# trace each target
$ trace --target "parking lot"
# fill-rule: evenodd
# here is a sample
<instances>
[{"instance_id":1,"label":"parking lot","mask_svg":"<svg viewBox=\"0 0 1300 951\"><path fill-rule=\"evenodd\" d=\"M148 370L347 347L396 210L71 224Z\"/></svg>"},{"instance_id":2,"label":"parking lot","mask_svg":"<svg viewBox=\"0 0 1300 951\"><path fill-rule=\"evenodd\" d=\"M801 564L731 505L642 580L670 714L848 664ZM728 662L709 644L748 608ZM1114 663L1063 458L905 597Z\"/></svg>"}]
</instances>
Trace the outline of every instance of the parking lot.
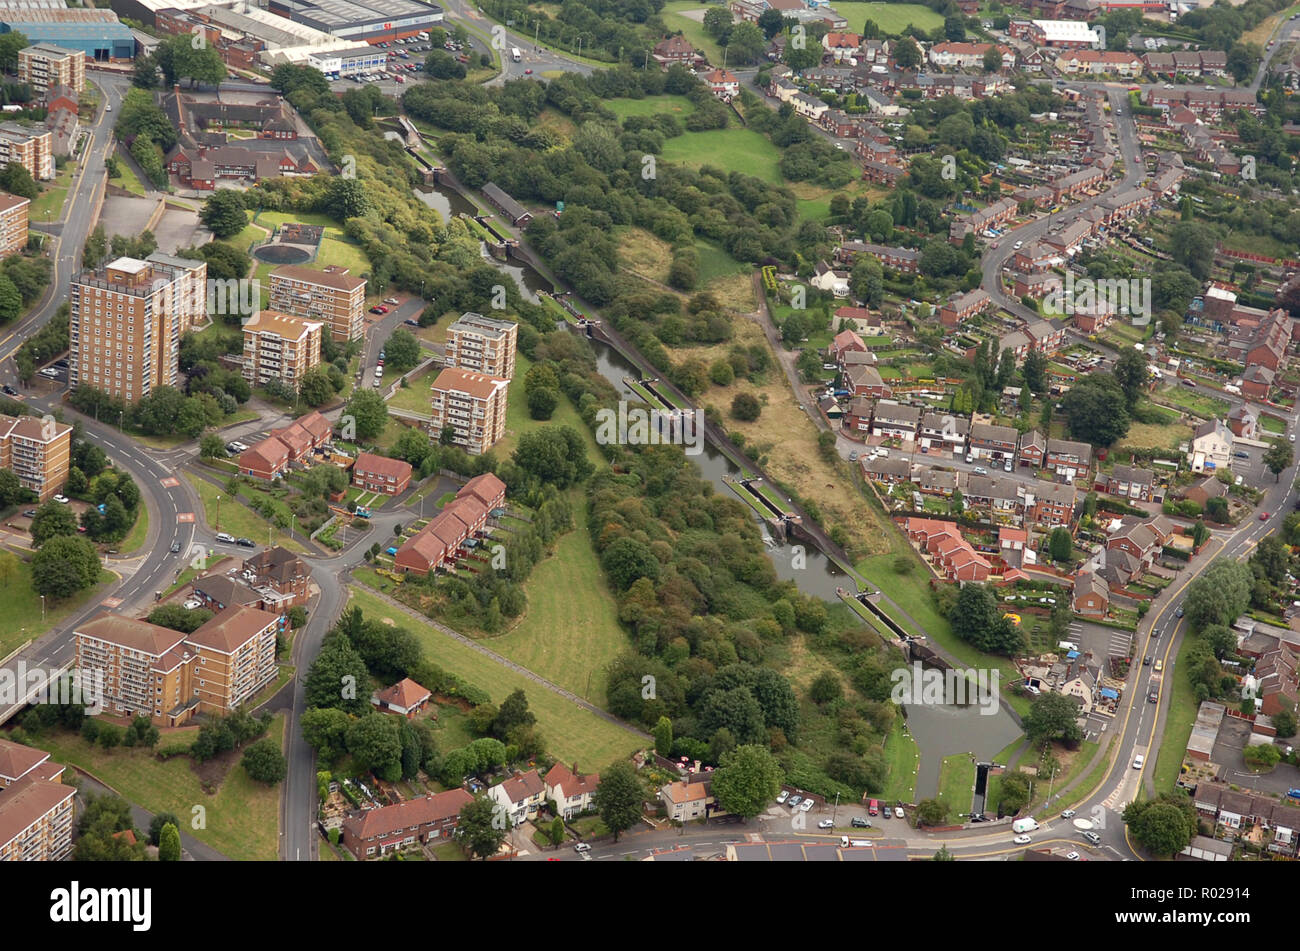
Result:
<instances>
[{"instance_id":1,"label":"parking lot","mask_svg":"<svg viewBox=\"0 0 1300 951\"><path fill-rule=\"evenodd\" d=\"M1261 793L1285 796L1290 788L1300 787L1300 769L1285 763L1280 763L1268 773L1258 775L1246 768L1242 752L1251 734L1251 722L1231 717L1224 717L1212 753L1212 761L1223 766L1225 782Z\"/></svg>"}]
</instances>

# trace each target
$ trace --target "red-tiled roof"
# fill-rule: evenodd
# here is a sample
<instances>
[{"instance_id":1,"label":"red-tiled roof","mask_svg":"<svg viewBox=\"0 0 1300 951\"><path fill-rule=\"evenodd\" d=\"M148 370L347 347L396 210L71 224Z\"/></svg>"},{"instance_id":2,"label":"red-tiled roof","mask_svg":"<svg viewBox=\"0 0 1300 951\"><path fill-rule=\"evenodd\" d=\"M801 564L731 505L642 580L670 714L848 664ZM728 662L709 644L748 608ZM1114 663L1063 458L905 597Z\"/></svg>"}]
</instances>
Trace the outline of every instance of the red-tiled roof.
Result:
<instances>
[{"instance_id":1,"label":"red-tiled roof","mask_svg":"<svg viewBox=\"0 0 1300 951\"><path fill-rule=\"evenodd\" d=\"M409 710L430 697L432 692L408 677L376 693L375 698L388 706L394 706Z\"/></svg>"}]
</instances>

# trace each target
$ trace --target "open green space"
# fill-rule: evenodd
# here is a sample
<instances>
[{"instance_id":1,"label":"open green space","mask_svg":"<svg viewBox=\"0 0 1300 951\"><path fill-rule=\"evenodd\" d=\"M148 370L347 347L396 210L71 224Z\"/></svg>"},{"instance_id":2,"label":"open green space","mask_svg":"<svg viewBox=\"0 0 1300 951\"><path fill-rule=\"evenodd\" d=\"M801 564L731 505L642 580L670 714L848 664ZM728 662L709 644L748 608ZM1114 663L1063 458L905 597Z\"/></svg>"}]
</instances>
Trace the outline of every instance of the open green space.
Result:
<instances>
[{"instance_id":1,"label":"open green space","mask_svg":"<svg viewBox=\"0 0 1300 951\"><path fill-rule=\"evenodd\" d=\"M594 435L570 400L562 394L550 420L540 421L532 419L529 413L524 385L525 377L533 362L521 353L517 353L515 371L508 390L505 435L493 448L498 458L506 458L513 452L522 433L545 425L568 425L580 433L588 447L588 457L597 465L603 465L604 458L600 451Z\"/></svg>"},{"instance_id":2,"label":"open green space","mask_svg":"<svg viewBox=\"0 0 1300 951\"><path fill-rule=\"evenodd\" d=\"M1222 416L1228 412L1230 405L1227 400L1209 396L1192 390L1188 387L1178 385L1159 388L1155 394L1159 401L1175 406L1204 419Z\"/></svg>"},{"instance_id":3,"label":"open green space","mask_svg":"<svg viewBox=\"0 0 1300 951\"><path fill-rule=\"evenodd\" d=\"M229 859L248 861L277 859L279 838L278 825L280 786L267 786L248 778L236 755L214 794L205 791L188 757L178 756L160 762L151 750L119 747L109 751L89 744L78 735L61 730L40 734L39 747L50 752L52 761L80 767L118 792L123 798L152 812L170 811L186 822L197 805L204 807L206 828L186 830L186 834L218 850ZM267 735L278 743L283 740L284 716L278 714L271 723ZM171 745L196 735L196 730L165 733L160 745Z\"/></svg>"},{"instance_id":4,"label":"open green space","mask_svg":"<svg viewBox=\"0 0 1300 951\"><path fill-rule=\"evenodd\" d=\"M648 96L642 99L618 99L610 100L605 105L621 119L631 116L641 116L667 113L683 118L694 112L694 105L687 97L679 95L659 95L657 96Z\"/></svg>"},{"instance_id":5,"label":"open green space","mask_svg":"<svg viewBox=\"0 0 1300 951\"><path fill-rule=\"evenodd\" d=\"M133 527L119 547L120 552L127 553L137 551L146 541L149 525L148 507L142 503L139 507L136 521Z\"/></svg>"},{"instance_id":6,"label":"open green space","mask_svg":"<svg viewBox=\"0 0 1300 951\"><path fill-rule=\"evenodd\" d=\"M29 221L33 224L55 222L63 219L62 209L69 189L78 171L78 166L70 161L62 169L58 171L54 180L44 184L42 193L33 201L29 209ZM113 184L121 184L117 180Z\"/></svg>"},{"instance_id":7,"label":"open green space","mask_svg":"<svg viewBox=\"0 0 1300 951\"><path fill-rule=\"evenodd\" d=\"M948 756L943 759L939 777L939 798L948 806L950 819L955 820L959 813L969 813L971 809L976 775L976 769L973 756L968 753L959 753Z\"/></svg>"},{"instance_id":8,"label":"open green space","mask_svg":"<svg viewBox=\"0 0 1300 951\"><path fill-rule=\"evenodd\" d=\"M0 659L6 656L27 640L41 635L55 628L64 620L99 596L103 586L117 577L108 570L101 571L98 585L64 601L47 599L43 613L41 596L33 589L30 564L20 558L17 574L6 583L0 585Z\"/></svg>"},{"instance_id":9,"label":"open green space","mask_svg":"<svg viewBox=\"0 0 1300 951\"><path fill-rule=\"evenodd\" d=\"M493 650L598 705L604 702L605 666L630 647L628 638L618 623L617 605L603 581L585 519L578 515L576 528L560 538L554 552L536 566L525 586L528 603L523 619L509 632L486 642ZM574 499L575 509L580 510L581 499Z\"/></svg>"},{"instance_id":10,"label":"open green space","mask_svg":"<svg viewBox=\"0 0 1300 951\"><path fill-rule=\"evenodd\" d=\"M704 29L702 19L699 14L708 7L698 0L669 0L663 7L660 13L666 27L671 31L681 31L692 43L696 48L703 52L709 62L720 66L723 61L723 52L716 42ZM696 13L695 17L685 15L688 13Z\"/></svg>"},{"instance_id":11,"label":"open green space","mask_svg":"<svg viewBox=\"0 0 1300 951\"><path fill-rule=\"evenodd\" d=\"M562 760L598 768L627 755L645 743L629 730L611 723L580 707L455 639L382 601L373 592L353 587L349 605L358 605L369 618L389 618L415 635L430 660L487 692L497 704L515 689L525 689L531 711L535 714L549 752Z\"/></svg>"},{"instance_id":12,"label":"open green space","mask_svg":"<svg viewBox=\"0 0 1300 951\"><path fill-rule=\"evenodd\" d=\"M232 498L223 489L192 473L186 472L185 477L193 485L203 504L205 521L213 530L251 539L259 543L266 533L270 523L242 503ZM307 554L303 546L284 533L276 530L273 537L275 543L299 554ZM241 491L258 492L241 485Z\"/></svg>"},{"instance_id":13,"label":"open green space","mask_svg":"<svg viewBox=\"0 0 1300 951\"><path fill-rule=\"evenodd\" d=\"M719 245L707 239L697 239L695 243L698 257L698 286L704 287L719 278L748 272L752 269L750 265L736 260Z\"/></svg>"},{"instance_id":14,"label":"open green space","mask_svg":"<svg viewBox=\"0 0 1300 951\"><path fill-rule=\"evenodd\" d=\"M1183 638L1177 661L1171 665L1164 678L1160 698L1161 704L1168 704L1163 733L1154 764L1154 782L1157 793L1172 790L1178 778L1198 708L1193 688L1184 671L1189 648L1197 639L1189 634Z\"/></svg>"},{"instance_id":15,"label":"open green space","mask_svg":"<svg viewBox=\"0 0 1300 951\"><path fill-rule=\"evenodd\" d=\"M1262 414L1259 418L1259 427L1265 431L1273 434L1282 435L1286 433L1286 426L1285 422L1278 418L1268 414Z\"/></svg>"},{"instance_id":16,"label":"open green space","mask_svg":"<svg viewBox=\"0 0 1300 951\"><path fill-rule=\"evenodd\" d=\"M888 769L888 781L883 795L886 800L910 803L915 802L915 788L920 756L919 749L915 741L907 731L902 717L896 717L893 729L885 742L884 751Z\"/></svg>"},{"instance_id":17,"label":"open green space","mask_svg":"<svg viewBox=\"0 0 1300 951\"><path fill-rule=\"evenodd\" d=\"M860 33L866 20L871 18L886 34L899 34L910 24L928 31L943 25L943 17L929 8L920 4L873 2L842 2L838 0L833 5L834 9L848 21L848 30Z\"/></svg>"},{"instance_id":18,"label":"open green space","mask_svg":"<svg viewBox=\"0 0 1300 951\"><path fill-rule=\"evenodd\" d=\"M662 154L663 160L695 166L710 165L760 178L773 184L784 184L779 168L781 152L762 134L736 125L725 129L686 133L665 142Z\"/></svg>"}]
</instances>

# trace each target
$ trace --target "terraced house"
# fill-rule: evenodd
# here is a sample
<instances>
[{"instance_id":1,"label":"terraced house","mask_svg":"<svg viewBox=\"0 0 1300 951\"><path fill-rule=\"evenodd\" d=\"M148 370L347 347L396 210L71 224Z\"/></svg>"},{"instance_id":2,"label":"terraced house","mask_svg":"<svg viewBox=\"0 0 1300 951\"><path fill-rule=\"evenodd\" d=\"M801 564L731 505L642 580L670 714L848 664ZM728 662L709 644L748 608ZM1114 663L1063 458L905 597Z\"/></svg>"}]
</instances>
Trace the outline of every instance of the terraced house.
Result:
<instances>
[{"instance_id":1,"label":"terraced house","mask_svg":"<svg viewBox=\"0 0 1300 951\"><path fill-rule=\"evenodd\" d=\"M466 790L458 788L352 814L345 818L342 828L342 845L359 861L379 858L391 852L450 838L457 827L461 810L474 799Z\"/></svg>"}]
</instances>

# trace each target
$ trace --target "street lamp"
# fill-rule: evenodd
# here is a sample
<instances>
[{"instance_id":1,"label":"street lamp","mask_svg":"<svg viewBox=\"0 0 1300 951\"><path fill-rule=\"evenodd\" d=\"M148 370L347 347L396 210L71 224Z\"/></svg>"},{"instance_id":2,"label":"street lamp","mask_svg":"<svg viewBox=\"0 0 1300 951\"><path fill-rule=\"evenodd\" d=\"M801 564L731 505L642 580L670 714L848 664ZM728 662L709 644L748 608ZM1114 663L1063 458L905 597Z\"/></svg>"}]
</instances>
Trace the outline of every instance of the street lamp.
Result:
<instances>
[{"instance_id":1,"label":"street lamp","mask_svg":"<svg viewBox=\"0 0 1300 951\"><path fill-rule=\"evenodd\" d=\"M46 618L46 596L42 594L41 596L42 610L42 621L44 622Z\"/></svg>"},{"instance_id":2,"label":"street lamp","mask_svg":"<svg viewBox=\"0 0 1300 951\"><path fill-rule=\"evenodd\" d=\"M220 505L221 497L219 494L216 497L216 511L215 528L219 531L220 527L219 520Z\"/></svg>"}]
</instances>

